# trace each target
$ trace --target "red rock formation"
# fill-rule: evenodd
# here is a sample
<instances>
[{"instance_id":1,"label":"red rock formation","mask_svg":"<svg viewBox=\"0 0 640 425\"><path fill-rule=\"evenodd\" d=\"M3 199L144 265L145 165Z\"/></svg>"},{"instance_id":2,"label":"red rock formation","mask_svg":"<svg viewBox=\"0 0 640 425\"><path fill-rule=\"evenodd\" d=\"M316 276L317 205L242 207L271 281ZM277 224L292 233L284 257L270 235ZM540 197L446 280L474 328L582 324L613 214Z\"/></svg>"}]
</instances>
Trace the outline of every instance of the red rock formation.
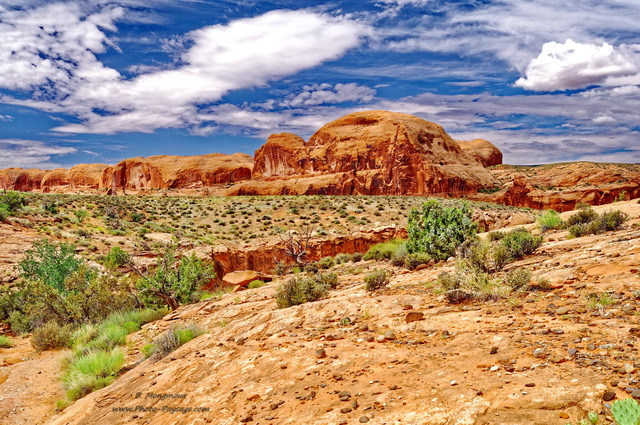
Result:
<instances>
[{"instance_id":1,"label":"red rock formation","mask_svg":"<svg viewBox=\"0 0 640 425\"><path fill-rule=\"evenodd\" d=\"M116 188L127 190L142 190L203 187L235 182L250 179L254 161L251 156L239 153L231 155L217 154L218 153L198 156L154 156L147 158L135 158L124 160L114 166L105 168L102 174L101 188L110 188L115 175Z\"/></svg>"},{"instance_id":2,"label":"red rock formation","mask_svg":"<svg viewBox=\"0 0 640 425\"><path fill-rule=\"evenodd\" d=\"M48 192L55 191L56 188L61 187L66 187L70 186L70 177L69 170L61 168L47 172L44 176L41 181L40 186L43 192Z\"/></svg>"},{"instance_id":3,"label":"red rock formation","mask_svg":"<svg viewBox=\"0 0 640 425\"><path fill-rule=\"evenodd\" d=\"M81 164L73 167L69 170L70 178L70 185L72 190L85 189L96 189L100 188L102 173L109 165L101 164Z\"/></svg>"},{"instance_id":4,"label":"red rock formation","mask_svg":"<svg viewBox=\"0 0 640 425\"><path fill-rule=\"evenodd\" d=\"M272 273L277 259L289 265L293 264L293 260L285 256L282 241L272 241L266 245L250 248L237 248L222 246L215 246L211 253L211 257L223 267L225 273L241 270L251 270L264 273ZM356 232L352 234L312 240L308 248L307 261L315 261L326 256L334 256L340 253L366 252L369 248L375 244L388 241L395 238L406 238L406 229L391 227L386 227L365 232Z\"/></svg>"},{"instance_id":5,"label":"red rock formation","mask_svg":"<svg viewBox=\"0 0 640 425\"><path fill-rule=\"evenodd\" d=\"M319 129L304 146L298 140L286 135L278 135L272 142L256 153L256 177L268 176L281 178L274 184L266 184L253 180L233 188L230 194L319 194L424 195L459 196L476 192L479 188L492 186L496 183L490 173L483 169L478 161L467 153L438 125L410 115L383 111L369 111L350 114L328 124Z\"/></svg>"},{"instance_id":6,"label":"red rock formation","mask_svg":"<svg viewBox=\"0 0 640 425\"><path fill-rule=\"evenodd\" d=\"M0 188L8 190L27 191L40 190L43 177L47 174L48 170L12 168L7 168L9 169L0 170Z\"/></svg>"},{"instance_id":7,"label":"red rock formation","mask_svg":"<svg viewBox=\"0 0 640 425\"><path fill-rule=\"evenodd\" d=\"M621 199L627 200L640 197L640 166L633 164L602 164L586 162L575 162L577 163L553 164L535 167L514 166L497 166L492 172L502 184L501 190L491 194L471 194L470 199L538 209L554 209L559 212L573 210L578 203L583 202L592 205L602 205Z\"/></svg>"},{"instance_id":8,"label":"red rock formation","mask_svg":"<svg viewBox=\"0 0 640 425\"><path fill-rule=\"evenodd\" d=\"M503 158L502 152L493 144L483 139L477 139L470 141L457 141L462 148L462 149L473 157L485 167L489 167L502 164Z\"/></svg>"},{"instance_id":9,"label":"red rock formation","mask_svg":"<svg viewBox=\"0 0 640 425\"><path fill-rule=\"evenodd\" d=\"M303 174L305 170L300 164L306 160L306 152L305 141L298 136L290 133L272 134L267 140L265 144L256 151L254 159L255 163L252 176L255 179Z\"/></svg>"}]
</instances>

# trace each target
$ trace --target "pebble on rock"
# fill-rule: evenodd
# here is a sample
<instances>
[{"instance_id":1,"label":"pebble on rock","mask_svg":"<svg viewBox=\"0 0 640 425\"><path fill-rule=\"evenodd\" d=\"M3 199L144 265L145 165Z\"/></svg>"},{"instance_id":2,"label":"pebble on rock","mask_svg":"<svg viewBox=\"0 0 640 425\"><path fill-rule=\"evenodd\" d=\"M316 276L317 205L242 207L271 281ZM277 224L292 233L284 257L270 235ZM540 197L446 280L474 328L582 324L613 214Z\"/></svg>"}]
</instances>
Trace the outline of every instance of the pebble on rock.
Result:
<instances>
[{"instance_id":1,"label":"pebble on rock","mask_svg":"<svg viewBox=\"0 0 640 425\"><path fill-rule=\"evenodd\" d=\"M417 321L423 320L424 318L424 313L415 311L412 311L406 314L405 321L407 323L411 323Z\"/></svg>"},{"instance_id":2,"label":"pebble on rock","mask_svg":"<svg viewBox=\"0 0 640 425\"><path fill-rule=\"evenodd\" d=\"M612 391L608 391L603 394L602 399L605 401L610 401L616 398L616 393Z\"/></svg>"},{"instance_id":3,"label":"pebble on rock","mask_svg":"<svg viewBox=\"0 0 640 425\"><path fill-rule=\"evenodd\" d=\"M315 354L316 358L321 359L325 358L327 357L326 350L323 348L316 350Z\"/></svg>"}]
</instances>

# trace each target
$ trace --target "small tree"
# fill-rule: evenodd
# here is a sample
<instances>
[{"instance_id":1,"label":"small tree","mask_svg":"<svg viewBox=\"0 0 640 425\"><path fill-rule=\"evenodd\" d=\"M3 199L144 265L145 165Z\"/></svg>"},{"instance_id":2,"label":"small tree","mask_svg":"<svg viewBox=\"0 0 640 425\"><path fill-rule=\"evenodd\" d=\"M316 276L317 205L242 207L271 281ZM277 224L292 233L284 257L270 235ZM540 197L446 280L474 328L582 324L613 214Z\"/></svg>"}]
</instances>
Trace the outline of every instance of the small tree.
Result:
<instances>
[{"instance_id":1,"label":"small tree","mask_svg":"<svg viewBox=\"0 0 640 425\"><path fill-rule=\"evenodd\" d=\"M141 278L137 283L137 287L143 295L145 303L151 305L160 303L166 305L173 310L177 309L180 304L191 302L191 296L203 286L216 276L213 266L198 258L194 254L176 259L176 245L170 245L159 255L157 264L151 276L143 273L130 263Z\"/></svg>"},{"instance_id":2,"label":"small tree","mask_svg":"<svg viewBox=\"0 0 640 425\"><path fill-rule=\"evenodd\" d=\"M291 258L294 262L296 266L304 266L306 263L306 258L308 254L308 249L313 233L313 228L309 225L298 230L297 232L290 229L286 232L286 235L279 234L282 245L282 250L285 256Z\"/></svg>"},{"instance_id":3,"label":"small tree","mask_svg":"<svg viewBox=\"0 0 640 425\"><path fill-rule=\"evenodd\" d=\"M59 324L88 323L98 322L112 312L133 307L134 300L128 280L111 272L101 273L86 266L81 258L75 257L73 245L57 244L46 241L34 242L33 249L28 251L19 266L22 272L22 278L13 288L3 287L0 291L0 318L10 321L13 330L26 332L47 322L53 321Z\"/></svg>"},{"instance_id":4,"label":"small tree","mask_svg":"<svg viewBox=\"0 0 640 425\"><path fill-rule=\"evenodd\" d=\"M82 264L82 260L75 256L75 247L69 244L61 243L58 245L47 240L35 241L32 249L27 251L23 260L19 262L19 267L22 277L29 280L39 280L52 287L62 294L66 294L67 290L64 283L66 278L79 269Z\"/></svg>"},{"instance_id":5,"label":"small tree","mask_svg":"<svg viewBox=\"0 0 640 425\"><path fill-rule=\"evenodd\" d=\"M437 200L429 200L420 207L412 210L408 219L408 238L407 249L409 253L426 253L436 260L443 260L454 255L458 246L475 235L477 231L477 225L472 222L472 211L466 203L457 204L451 207L443 207Z\"/></svg>"}]
</instances>

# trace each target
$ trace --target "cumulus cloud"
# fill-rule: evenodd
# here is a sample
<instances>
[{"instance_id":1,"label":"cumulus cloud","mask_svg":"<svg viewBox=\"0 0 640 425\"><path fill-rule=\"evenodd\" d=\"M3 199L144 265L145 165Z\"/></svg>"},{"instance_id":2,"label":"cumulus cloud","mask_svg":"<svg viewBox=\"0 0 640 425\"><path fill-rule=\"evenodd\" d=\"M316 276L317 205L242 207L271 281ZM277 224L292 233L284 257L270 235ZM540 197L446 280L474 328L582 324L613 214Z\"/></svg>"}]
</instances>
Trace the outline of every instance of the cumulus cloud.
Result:
<instances>
[{"instance_id":1,"label":"cumulus cloud","mask_svg":"<svg viewBox=\"0 0 640 425\"><path fill-rule=\"evenodd\" d=\"M109 42L104 31L115 31L114 21L122 16L123 12L122 8L109 6L89 15L78 3L53 3L34 9L25 10L0 7L0 37L2 44L0 51L0 87L16 90L32 90L35 98L61 98L72 93L74 87L81 81L92 82L96 79L112 79L117 77L117 73L104 67L97 61L95 54L104 52Z\"/></svg>"},{"instance_id":2,"label":"cumulus cloud","mask_svg":"<svg viewBox=\"0 0 640 425\"><path fill-rule=\"evenodd\" d=\"M32 99L14 99L3 97L4 102L34 107L51 112L68 112L80 118L81 122L59 126L55 131L106 134L121 132L152 132L158 128L176 128L197 125L199 107L219 100L232 90L262 86L269 82L337 58L358 44L368 31L366 26L353 20L307 11L276 10L253 18L240 19L225 25L208 26L185 35L190 47L183 50L180 59L181 66L174 69L156 70L145 68L131 68L140 71L149 71L128 80L115 70L104 66L95 57L111 44L103 30L115 31L115 21L123 16L123 8L106 6L90 13L76 3L55 3L28 10L12 10L0 8L0 38L9 40L0 57L0 87L30 92Z\"/></svg>"},{"instance_id":3,"label":"cumulus cloud","mask_svg":"<svg viewBox=\"0 0 640 425\"><path fill-rule=\"evenodd\" d=\"M0 115L0 121L9 122L14 120L14 117L9 115Z\"/></svg>"},{"instance_id":4,"label":"cumulus cloud","mask_svg":"<svg viewBox=\"0 0 640 425\"><path fill-rule=\"evenodd\" d=\"M640 2L628 0L605 2L597 0L582 0L578 2L559 2L555 0L502 0L498 2L477 2L473 7L452 2L432 2L425 5L429 12L435 11L441 15L436 24L427 16L422 19L408 19L394 27L383 30L386 42L380 43L381 47L395 51L408 52L414 51L451 52L464 56L473 56L479 59L486 59L487 55L505 62L519 71L523 71L534 57L540 53L540 46L549 41L563 42L568 39L584 42L615 39L619 42L636 42L637 18L640 14ZM495 68L503 70L503 66L494 64Z\"/></svg>"},{"instance_id":5,"label":"cumulus cloud","mask_svg":"<svg viewBox=\"0 0 640 425\"><path fill-rule=\"evenodd\" d=\"M551 91L583 88L590 85L601 84L611 77L634 74L638 72L638 67L630 56L624 52L624 48L616 49L610 44L605 43L601 45L577 43L569 39L564 43L549 42L543 45L540 55L531 61L526 70L525 76L516 81L515 86L534 91Z\"/></svg>"},{"instance_id":6,"label":"cumulus cloud","mask_svg":"<svg viewBox=\"0 0 640 425\"><path fill-rule=\"evenodd\" d=\"M285 107L290 107L311 106L325 104L335 104L349 102L370 102L376 94L376 90L353 83L344 84L340 83L334 85L326 83L303 86L301 91L290 95L284 100L280 104Z\"/></svg>"},{"instance_id":7,"label":"cumulus cloud","mask_svg":"<svg viewBox=\"0 0 640 425\"><path fill-rule=\"evenodd\" d=\"M14 139L0 139L0 169L12 167L29 168L55 168L60 165L51 161L53 156L71 154L76 152L75 148L62 146L48 145L41 141Z\"/></svg>"}]
</instances>

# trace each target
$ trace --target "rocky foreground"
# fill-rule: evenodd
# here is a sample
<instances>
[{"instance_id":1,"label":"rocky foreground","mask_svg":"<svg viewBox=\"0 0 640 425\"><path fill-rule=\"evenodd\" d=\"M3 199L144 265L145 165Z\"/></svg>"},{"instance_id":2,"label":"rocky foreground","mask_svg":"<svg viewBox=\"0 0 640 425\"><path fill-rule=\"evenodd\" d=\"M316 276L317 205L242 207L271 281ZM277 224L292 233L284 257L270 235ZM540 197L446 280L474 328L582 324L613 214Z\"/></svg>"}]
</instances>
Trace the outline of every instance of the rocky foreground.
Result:
<instances>
[{"instance_id":1,"label":"rocky foreground","mask_svg":"<svg viewBox=\"0 0 640 425\"><path fill-rule=\"evenodd\" d=\"M631 201L597 209L624 209L632 218L620 231L568 240L564 231L550 232L538 252L507 267L528 267L536 279L547 279L551 290L525 293L497 302L450 305L435 291L437 274L454 269L451 261L411 272L382 263L366 262L339 266L340 285L327 299L285 309L276 309L273 297L277 283L184 307L130 336L129 371L108 387L83 398L47 422L51 424L335 424L565 424L583 419L588 412L607 413L606 404L615 398L640 397L638 341L640 304L638 265L640 261L640 205ZM143 360L139 349L155 336L175 324L193 322L209 328L209 333L198 337L160 361ZM29 416L34 399L13 397L16 410L2 413L2 423L38 423L46 418ZM368 293L363 287L363 275L376 268L388 268L395 272L391 285L380 292ZM3 367L8 376L0 389L25 387L15 380L26 377L12 372L22 364ZM43 380L52 386L50 373L33 365L28 387L36 387ZM613 304L588 301L606 294Z\"/></svg>"}]
</instances>

